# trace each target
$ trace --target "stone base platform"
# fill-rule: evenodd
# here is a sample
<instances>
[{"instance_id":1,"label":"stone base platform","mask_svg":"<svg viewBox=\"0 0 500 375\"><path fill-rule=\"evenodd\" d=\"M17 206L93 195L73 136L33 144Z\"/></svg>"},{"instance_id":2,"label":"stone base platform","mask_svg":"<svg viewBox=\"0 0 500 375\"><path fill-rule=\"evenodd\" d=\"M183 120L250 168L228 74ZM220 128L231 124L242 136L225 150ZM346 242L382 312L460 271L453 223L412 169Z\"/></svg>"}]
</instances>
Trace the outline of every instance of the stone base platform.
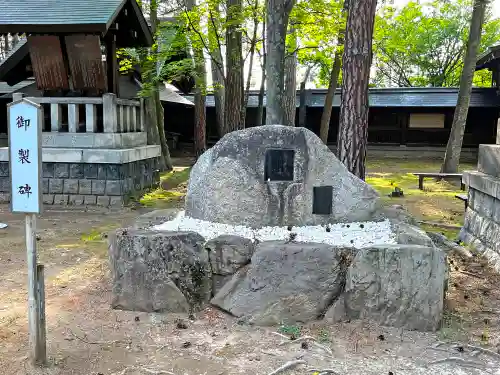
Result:
<instances>
[{"instance_id":1,"label":"stone base platform","mask_svg":"<svg viewBox=\"0 0 500 375\"><path fill-rule=\"evenodd\" d=\"M500 145L480 145L478 157L478 171L469 171L464 173L463 182L469 187L468 198L468 208L465 214L464 225L460 234L460 240L472 246L486 257L494 268L500 272Z\"/></svg>"},{"instance_id":2,"label":"stone base platform","mask_svg":"<svg viewBox=\"0 0 500 375\"><path fill-rule=\"evenodd\" d=\"M43 197L44 204L117 206L125 204L131 196L139 193L153 186L159 182L158 159L160 152L160 146L143 146L126 149L111 149L43 148L42 155ZM7 146L0 149L0 202L5 203L10 202L9 154Z\"/></svg>"}]
</instances>

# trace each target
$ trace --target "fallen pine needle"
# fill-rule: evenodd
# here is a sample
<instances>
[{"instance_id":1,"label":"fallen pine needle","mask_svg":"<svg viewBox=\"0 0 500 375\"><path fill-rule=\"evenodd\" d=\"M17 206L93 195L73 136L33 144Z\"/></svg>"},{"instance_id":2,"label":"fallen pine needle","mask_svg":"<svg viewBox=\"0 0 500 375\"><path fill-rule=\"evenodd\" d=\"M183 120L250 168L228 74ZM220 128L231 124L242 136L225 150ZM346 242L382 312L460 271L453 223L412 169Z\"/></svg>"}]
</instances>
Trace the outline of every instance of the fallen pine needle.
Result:
<instances>
[{"instance_id":1,"label":"fallen pine needle","mask_svg":"<svg viewBox=\"0 0 500 375\"><path fill-rule=\"evenodd\" d=\"M314 369L315 368L307 370L314 373L316 373L319 375L327 375L331 374L332 375L340 375L339 373L332 369Z\"/></svg>"},{"instance_id":2,"label":"fallen pine needle","mask_svg":"<svg viewBox=\"0 0 500 375\"><path fill-rule=\"evenodd\" d=\"M281 373L287 370L302 364L304 364L307 362L303 360L296 360L294 361L290 361L286 363L282 366L278 368L267 375L276 375Z\"/></svg>"}]
</instances>

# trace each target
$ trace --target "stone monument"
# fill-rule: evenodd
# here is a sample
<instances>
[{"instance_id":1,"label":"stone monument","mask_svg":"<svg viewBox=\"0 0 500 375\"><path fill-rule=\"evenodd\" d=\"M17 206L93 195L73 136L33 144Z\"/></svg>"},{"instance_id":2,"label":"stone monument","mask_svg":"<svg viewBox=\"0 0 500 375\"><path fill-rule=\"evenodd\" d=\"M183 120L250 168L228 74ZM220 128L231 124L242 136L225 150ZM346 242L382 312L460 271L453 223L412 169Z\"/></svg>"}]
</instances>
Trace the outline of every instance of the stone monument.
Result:
<instances>
[{"instance_id":1,"label":"stone monument","mask_svg":"<svg viewBox=\"0 0 500 375\"><path fill-rule=\"evenodd\" d=\"M232 132L226 135L212 148L203 154L192 169L186 200L186 215L194 218L208 221L253 227L294 225L299 226L324 224L338 222L352 222L369 220L377 208L378 194L373 188L350 173L321 140L312 132L304 128L275 125L269 125Z\"/></svg>"}]
</instances>

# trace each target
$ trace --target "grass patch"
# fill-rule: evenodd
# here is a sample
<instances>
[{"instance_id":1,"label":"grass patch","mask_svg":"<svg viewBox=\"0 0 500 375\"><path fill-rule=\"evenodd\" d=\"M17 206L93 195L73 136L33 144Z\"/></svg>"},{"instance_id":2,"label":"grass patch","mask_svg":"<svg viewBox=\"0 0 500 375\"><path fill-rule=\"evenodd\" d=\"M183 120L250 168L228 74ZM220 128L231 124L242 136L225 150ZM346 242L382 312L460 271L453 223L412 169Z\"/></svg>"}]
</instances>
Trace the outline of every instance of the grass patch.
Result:
<instances>
[{"instance_id":1,"label":"grass patch","mask_svg":"<svg viewBox=\"0 0 500 375\"><path fill-rule=\"evenodd\" d=\"M438 181L431 178L424 179L424 190L418 190L418 177L414 176L412 172L439 172L442 161L436 160L424 160L412 161L392 159L384 160L370 160L367 164L367 175L366 182L373 186L380 194L384 203L388 205L395 204L403 205L417 220L431 221L449 225L462 225L464 209L463 202L455 198L456 194L461 193L459 181L454 182ZM423 229L442 233L451 238L457 237L458 231L454 229L446 229L428 226ZM391 199L388 195L397 187L404 191L404 197ZM473 164L465 164L461 166L461 170L474 169Z\"/></svg>"},{"instance_id":2,"label":"grass patch","mask_svg":"<svg viewBox=\"0 0 500 375\"><path fill-rule=\"evenodd\" d=\"M146 207L165 208L174 207L182 202L186 192L185 184L186 184L189 178L190 168L184 168L165 173L161 176L159 187L143 195L139 200L140 204Z\"/></svg>"}]
</instances>

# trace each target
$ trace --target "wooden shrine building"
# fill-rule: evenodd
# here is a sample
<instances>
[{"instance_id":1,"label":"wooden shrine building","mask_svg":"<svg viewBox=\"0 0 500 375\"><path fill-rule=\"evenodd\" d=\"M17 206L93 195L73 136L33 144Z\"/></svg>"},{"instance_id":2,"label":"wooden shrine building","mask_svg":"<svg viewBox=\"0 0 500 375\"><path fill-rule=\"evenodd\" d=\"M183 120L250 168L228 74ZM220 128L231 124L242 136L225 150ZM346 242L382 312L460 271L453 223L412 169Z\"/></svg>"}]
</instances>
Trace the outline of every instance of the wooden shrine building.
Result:
<instances>
[{"instance_id":1,"label":"wooden shrine building","mask_svg":"<svg viewBox=\"0 0 500 375\"><path fill-rule=\"evenodd\" d=\"M0 64L0 86L21 87L30 99L43 107L42 135L44 178L44 204L103 205L120 204L133 193L153 186L160 150L159 145L147 145L147 122L143 100L124 98L120 92L117 48L151 47L153 43L153 35L140 8L135 0L24 0L19 2L0 0L0 35L17 35L18 42ZM8 147L0 147L0 202L8 199L7 185L1 180L9 176L1 173L8 160ZM5 103L0 103L0 133L7 131ZM20 93L2 97L4 102L19 98Z\"/></svg>"}]
</instances>

